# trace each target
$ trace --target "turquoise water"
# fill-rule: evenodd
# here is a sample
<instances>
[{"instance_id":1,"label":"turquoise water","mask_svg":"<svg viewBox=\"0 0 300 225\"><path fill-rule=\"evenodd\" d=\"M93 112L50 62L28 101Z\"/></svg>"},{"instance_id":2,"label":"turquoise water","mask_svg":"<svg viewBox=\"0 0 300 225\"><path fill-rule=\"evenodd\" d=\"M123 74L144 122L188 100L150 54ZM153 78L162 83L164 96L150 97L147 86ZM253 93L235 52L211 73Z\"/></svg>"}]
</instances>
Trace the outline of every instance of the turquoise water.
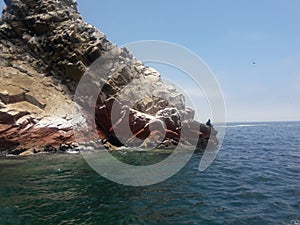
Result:
<instances>
[{"instance_id":1,"label":"turquoise water","mask_svg":"<svg viewBox=\"0 0 300 225\"><path fill-rule=\"evenodd\" d=\"M106 180L93 171L85 162L80 155L38 155L28 158L18 158L0 159L0 224L140 224L277 224L300 224L300 122L287 123L258 123L230 124L226 135L222 149L215 161L205 172L201 173L197 170L202 154L196 154L181 172L163 183L146 187L131 187L119 185ZM148 159L144 154L129 155L134 159L143 160Z\"/></svg>"}]
</instances>

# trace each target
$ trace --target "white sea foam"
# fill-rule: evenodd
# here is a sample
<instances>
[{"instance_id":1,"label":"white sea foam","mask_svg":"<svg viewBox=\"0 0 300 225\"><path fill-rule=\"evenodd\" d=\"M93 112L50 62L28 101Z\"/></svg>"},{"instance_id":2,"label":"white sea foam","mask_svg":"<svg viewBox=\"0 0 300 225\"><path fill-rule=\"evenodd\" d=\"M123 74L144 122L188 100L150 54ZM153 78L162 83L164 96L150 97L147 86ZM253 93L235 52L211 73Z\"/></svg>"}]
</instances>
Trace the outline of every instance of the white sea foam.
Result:
<instances>
[{"instance_id":1,"label":"white sea foam","mask_svg":"<svg viewBox=\"0 0 300 225\"><path fill-rule=\"evenodd\" d=\"M218 126L213 126L216 128L232 128L247 127L256 127L265 126L269 126L266 124L236 124L238 125L234 125Z\"/></svg>"},{"instance_id":2,"label":"white sea foam","mask_svg":"<svg viewBox=\"0 0 300 225\"><path fill-rule=\"evenodd\" d=\"M66 153L69 154L77 154L81 153L77 150L75 150L69 149L71 150L67 150Z\"/></svg>"}]
</instances>

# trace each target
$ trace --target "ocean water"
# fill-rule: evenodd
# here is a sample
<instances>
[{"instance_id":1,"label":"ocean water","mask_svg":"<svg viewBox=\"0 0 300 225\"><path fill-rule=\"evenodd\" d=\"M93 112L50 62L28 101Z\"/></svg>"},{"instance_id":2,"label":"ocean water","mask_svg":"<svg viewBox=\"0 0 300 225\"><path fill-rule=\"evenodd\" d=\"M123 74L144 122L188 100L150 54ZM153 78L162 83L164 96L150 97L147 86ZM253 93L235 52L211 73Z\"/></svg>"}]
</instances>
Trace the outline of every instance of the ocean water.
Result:
<instances>
[{"instance_id":1,"label":"ocean water","mask_svg":"<svg viewBox=\"0 0 300 225\"><path fill-rule=\"evenodd\" d=\"M281 122L279 123L241 123L229 124L224 142L221 150L213 164L203 173L198 172L198 167L201 154L195 154L183 170L173 177L162 183L146 187L129 187L116 184L101 177L89 167L80 155L38 155L27 158L0 158L0 225L13 224L158 224L230 224L234 225L253 224L300 225L300 122ZM148 157L140 153L131 155L133 161Z\"/></svg>"}]
</instances>

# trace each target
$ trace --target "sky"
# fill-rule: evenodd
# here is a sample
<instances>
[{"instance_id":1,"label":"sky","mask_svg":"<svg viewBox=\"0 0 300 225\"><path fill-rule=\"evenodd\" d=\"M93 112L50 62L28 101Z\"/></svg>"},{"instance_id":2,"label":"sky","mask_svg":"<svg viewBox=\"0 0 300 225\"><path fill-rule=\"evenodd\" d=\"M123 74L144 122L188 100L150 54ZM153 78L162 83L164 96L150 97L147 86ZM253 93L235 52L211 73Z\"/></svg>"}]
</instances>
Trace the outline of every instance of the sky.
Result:
<instances>
[{"instance_id":1,"label":"sky","mask_svg":"<svg viewBox=\"0 0 300 225\"><path fill-rule=\"evenodd\" d=\"M105 33L108 39L120 47L127 43L145 40L159 40L172 42L185 47L197 54L209 67L214 74L222 90L225 100L227 121L300 121L300 0L267 0L239 1L229 0L223 1L211 0L207 1L197 0L154 0L150 1L132 0L128 1L114 0L105 1L93 0L77 0L79 10L85 20ZM170 79L177 73L170 74L170 70L161 68L162 77ZM191 95L197 96L197 92L191 91ZM187 92L191 89L186 83Z\"/></svg>"}]
</instances>

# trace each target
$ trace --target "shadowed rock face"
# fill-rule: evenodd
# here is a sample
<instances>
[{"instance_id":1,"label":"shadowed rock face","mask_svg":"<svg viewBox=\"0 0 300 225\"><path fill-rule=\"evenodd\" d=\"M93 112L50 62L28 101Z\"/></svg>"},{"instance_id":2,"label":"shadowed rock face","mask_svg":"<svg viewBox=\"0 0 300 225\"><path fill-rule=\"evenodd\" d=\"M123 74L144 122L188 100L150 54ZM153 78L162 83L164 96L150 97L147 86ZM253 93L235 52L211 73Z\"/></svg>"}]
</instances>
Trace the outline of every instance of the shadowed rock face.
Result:
<instances>
[{"instance_id":1,"label":"shadowed rock face","mask_svg":"<svg viewBox=\"0 0 300 225\"><path fill-rule=\"evenodd\" d=\"M31 153L46 150L56 149L71 145L76 142L73 132L72 116L73 98L78 83L89 67L99 58L104 58L108 55L113 55L113 59L106 63L98 65L94 76L100 77L102 88L98 98L95 110L95 118L99 136L111 149L115 146L162 147L176 146L181 136L181 131L184 127L199 138L198 145L205 146L211 133L211 128L192 120L194 116L193 110L185 108L184 96L173 87L164 83L159 72L145 66L131 55L125 48L118 48L106 39L106 36L94 27L84 22L77 10L76 3L72 0L6 0L7 5L4 9L0 23L0 132L0 151L11 149L13 153L19 154L27 150ZM84 107L89 97L82 95L78 107ZM131 132L122 132L124 127L130 127ZM189 138L185 137L183 143L189 145ZM213 134L211 140L218 142ZM112 117L118 118L112 122Z\"/></svg>"}]
</instances>

